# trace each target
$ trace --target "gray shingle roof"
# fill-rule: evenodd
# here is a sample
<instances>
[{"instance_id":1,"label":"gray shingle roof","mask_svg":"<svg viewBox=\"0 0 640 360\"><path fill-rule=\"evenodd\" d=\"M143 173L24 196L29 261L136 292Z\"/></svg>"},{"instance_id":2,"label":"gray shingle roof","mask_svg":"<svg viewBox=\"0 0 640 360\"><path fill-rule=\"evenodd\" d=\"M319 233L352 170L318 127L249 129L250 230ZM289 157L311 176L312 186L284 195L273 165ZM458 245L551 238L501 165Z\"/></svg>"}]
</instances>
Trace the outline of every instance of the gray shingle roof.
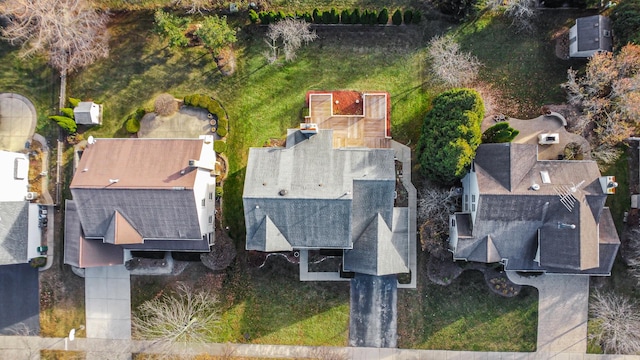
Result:
<instances>
[{"instance_id":1,"label":"gray shingle roof","mask_svg":"<svg viewBox=\"0 0 640 360\"><path fill-rule=\"evenodd\" d=\"M576 19L578 51L603 50L611 51L612 47L612 36L604 36L604 31L611 32L611 23L609 18L599 15L593 15Z\"/></svg>"},{"instance_id":2,"label":"gray shingle roof","mask_svg":"<svg viewBox=\"0 0 640 360\"><path fill-rule=\"evenodd\" d=\"M287 148L250 148L243 195L247 239L246 248L250 250L269 251L286 251L296 248L322 248L353 249L345 258L345 268L362 270L362 273L395 271L408 263L407 225L402 223L402 212L394 213L395 166L393 149L332 148L332 130L321 130L315 135L307 137L297 132L289 131ZM379 262L378 256L365 256L359 251L366 251L369 255L389 250L395 253Z\"/></svg>"},{"instance_id":3,"label":"gray shingle roof","mask_svg":"<svg viewBox=\"0 0 640 360\"><path fill-rule=\"evenodd\" d=\"M26 263L28 259L27 253L28 239L28 211L29 203L24 201L0 202L0 265Z\"/></svg>"},{"instance_id":4,"label":"gray shingle roof","mask_svg":"<svg viewBox=\"0 0 640 360\"><path fill-rule=\"evenodd\" d=\"M613 260L606 256L615 257L615 253L603 252L604 241L615 247L619 242L614 226L598 226L604 214L611 214L604 206L606 199L599 182L600 173L594 161L531 161L532 155L537 156L536 145L508 144L483 144L478 148L477 159L474 163L480 194L477 205L477 211L471 238L459 237L455 257L474 261L495 262L497 258L508 259L506 268L512 270L545 270L553 272L575 272L588 271L592 273L598 269L604 274L608 273ZM557 191L564 192L573 187L575 202L570 211L561 201ZM533 260L540 245L540 266ZM541 172L548 173L550 183L543 182ZM532 190L532 184L538 184L539 190ZM490 245L496 246L493 251Z\"/></svg>"}]
</instances>

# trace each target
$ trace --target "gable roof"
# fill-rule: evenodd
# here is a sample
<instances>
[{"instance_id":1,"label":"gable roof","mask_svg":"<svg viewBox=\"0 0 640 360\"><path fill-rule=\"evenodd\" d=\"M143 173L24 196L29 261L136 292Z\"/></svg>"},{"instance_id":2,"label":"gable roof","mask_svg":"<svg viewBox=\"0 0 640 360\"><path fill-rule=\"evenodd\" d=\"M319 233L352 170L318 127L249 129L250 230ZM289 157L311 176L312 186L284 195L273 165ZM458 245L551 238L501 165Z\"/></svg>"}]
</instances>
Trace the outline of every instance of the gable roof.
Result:
<instances>
[{"instance_id":1,"label":"gable roof","mask_svg":"<svg viewBox=\"0 0 640 360\"><path fill-rule=\"evenodd\" d=\"M595 15L576 19L577 35L577 51L606 50L611 52L612 46L612 39L611 35L605 37L605 31L611 32L611 23L609 18L601 15Z\"/></svg>"},{"instance_id":2,"label":"gable roof","mask_svg":"<svg viewBox=\"0 0 640 360\"><path fill-rule=\"evenodd\" d=\"M599 182L600 174L596 163L592 161L531 160L537 151L535 145L515 144L483 144L478 149L470 177L476 177L479 193L476 212L472 227L472 236L459 236L454 254L455 258L484 262L492 262L507 259L507 270L536 271L544 270L573 273L599 269L608 274L610 268L602 268L602 264L611 264L612 259L603 258L602 245L605 238L617 248L619 241L614 227L598 227L603 215L609 213L605 206L606 197Z\"/></svg>"},{"instance_id":3,"label":"gable roof","mask_svg":"<svg viewBox=\"0 0 640 360\"><path fill-rule=\"evenodd\" d=\"M377 265L378 257L357 256L357 243L375 253L396 247L403 247L407 250L398 250L405 268L408 261L407 227L393 222L407 219L394 212L395 168L393 149L345 148L336 149L332 147L332 130L320 130L316 135L304 136L298 131L290 132L286 148L250 148L243 195L247 239L246 248L250 250L269 251L285 251L293 249L316 248L353 249L351 258L345 255L345 268L357 268L366 271L384 271L397 268L396 258L388 258L389 264ZM404 245L400 239L404 236Z\"/></svg>"}]
</instances>

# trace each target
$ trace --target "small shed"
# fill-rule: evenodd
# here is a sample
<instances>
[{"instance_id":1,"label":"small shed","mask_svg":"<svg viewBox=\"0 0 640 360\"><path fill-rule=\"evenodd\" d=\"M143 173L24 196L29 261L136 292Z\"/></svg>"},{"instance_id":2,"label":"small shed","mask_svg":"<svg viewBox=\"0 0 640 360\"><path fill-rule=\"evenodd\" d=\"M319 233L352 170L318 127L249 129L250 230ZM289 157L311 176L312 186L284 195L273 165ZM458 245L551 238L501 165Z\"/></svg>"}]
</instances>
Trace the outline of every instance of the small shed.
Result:
<instances>
[{"instance_id":1,"label":"small shed","mask_svg":"<svg viewBox=\"0 0 640 360\"><path fill-rule=\"evenodd\" d=\"M80 102L74 109L74 116L76 124L85 125L93 125L100 124L102 119L102 105L97 104L93 102Z\"/></svg>"},{"instance_id":2,"label":"small shed","mask_svg":"<svg viewBox=\"0 0 640 360\"><path fill-rule=\"evenodd\" d=\"M569 39L570 52L569 54L571 58L587 58L601 51L612 51L613 43L612 39L611 22L609 18L601 15L595 15L576 19L576 24L570 30Z\"/></svg>"}]
</instances>

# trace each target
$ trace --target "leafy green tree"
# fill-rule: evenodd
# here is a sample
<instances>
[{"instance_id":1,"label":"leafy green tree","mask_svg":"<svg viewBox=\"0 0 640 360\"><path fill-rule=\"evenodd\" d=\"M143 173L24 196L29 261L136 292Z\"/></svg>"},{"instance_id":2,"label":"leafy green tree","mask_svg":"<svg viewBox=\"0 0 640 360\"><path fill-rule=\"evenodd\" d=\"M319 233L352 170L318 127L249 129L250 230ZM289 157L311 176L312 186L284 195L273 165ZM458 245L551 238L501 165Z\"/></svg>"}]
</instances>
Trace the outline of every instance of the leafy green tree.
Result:
<instances>
[{"instance_id":1,"label":"leafy green tree","mask_svg":"<svg viewBox=\"0 0 640 360\"><path fill-rule=\"evenodd\" d=\"M74 120L68 117L64 116L59 116L55 115L57 116L49 116L49 118L57 123L62 129L66 130L69 134L73 134L77 132L77 125Z\"/></svg>"},{"instance_id":2,"label":"leafy green tree","mask_svg":"<svg viewBox=\"0 0 640 360\"><path fill-rule=\"evenodd\" d=\"M348 9L344 9L341 13L340 20L342 24L351 24L351 14Z\"/></svg>"},{"instance_id":3,"label":"leafy green tree","mask_svg":"<svg viewBox=\"0 0 640 360\"><path fill-rule=\"evenodd\" d=\"M487 129L482 135L482 143L504 143L511 142L519 133L519 131L510 127L508 122L501 122Z\"/></svg>"},{"instance_id":4,"label":"leafy green tree","mask_svg":"<svg viewBox=\"0 0 640 360\"><path fill-rule=\"evenodd\" d=\"M409 9L404 12L404 23L407 25L411 24L413 21L413 11Z\"/></svg>"},{"instance_id":5,"label":"leafy green tree","mask_svg":"<svg viewBox=\"0 0 640 360\"><path fill-rule=\"evenodd\" d=\"M630 42L635 44L640 45L640 1L634 0L628 0L624 1L620 1L618 5L613 10L611 15L613 31L614 31L616 38L616 42L619 46L623 46Z\"/></svg>"},{"instance_id":6,"label":"leafy green tree","mask_svg":"<svg viewBox=\"0 0 640 360\"><path fill-rule=\"evenodd\" d=\"M432 102L432 108L427 114L423 123L422 131L417 150L420 165L426 177L439 184L452 184L458 179L464 176L468 167L475 156L475 152L481 141L481 135L480 124L484 116L484 105L481 97L477 91L464 88L457 88L442 93L434 98Z\"/></svg>"},{"instance_id":7,"label":"leafy green tree","mask_svg":"<svg viewBox=\"0 0 640 360\"><path fill-rule=\"evenodd\" d=\"M402 23L402 19L403 19L401 11L398 9L393 13L392 18L392 23L395 25L401 25Z\"/></svg>"},{"instance_id":8,"label":"leafy green tree","mask_svg":"<svg viewBox=\"0 0 640 360\"><path fill-rule=\"evenodd\" d=\"M215 15L205 17L201 24L201 26L194 34L201 39L205 47L216 57L218 56L221 49L235 42L236 42L236 31L229 27L225 16L220 17Z\"/></svg>"},{"instance_id":9,"label":"leafy green tree","mask_svg":"<svg viewBox=\"0 0 640 360\"><path fill-rule=\"evenodd\" d=\"M169 41L169 47L184 47L188 45L189 41L185 34L189 21L188 19L178 17L159 9L154 13L155 25L155 32Z\"/></svg>"},{"instance_id":10,"label":"leafy green tree","mask_svg":"<svg viewBox=\"0 0 640 360\"><path fill-rule=\"evenodd\" d=\"M361 22L361 17L359 9L354 9L352 13L351 14L351 24L360 24Z\"/></svg>"}]
</instances>

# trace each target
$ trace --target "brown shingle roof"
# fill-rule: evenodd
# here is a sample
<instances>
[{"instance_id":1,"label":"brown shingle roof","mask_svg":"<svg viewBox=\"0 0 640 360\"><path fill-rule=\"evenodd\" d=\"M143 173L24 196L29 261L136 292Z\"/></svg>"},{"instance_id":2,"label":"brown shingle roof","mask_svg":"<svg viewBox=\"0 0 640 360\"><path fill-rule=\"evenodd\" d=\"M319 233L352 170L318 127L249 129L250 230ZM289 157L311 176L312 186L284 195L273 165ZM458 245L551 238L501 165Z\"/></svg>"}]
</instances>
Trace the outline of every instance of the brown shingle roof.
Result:
<instances>
[{"instance_id":1,"label":"brown shingle roof","mask_svg":"<svg viewBox=\"0 0 640 360\"><path fill-rule=\"evenodd\" d=\"M196 172L194 168L190 168L186 159L199 159L203 143L201 139L98 139L94 144L88 145L84 151L71 184L71 188L125 188L132 189L139 188L154 189L180 187L193 188Z\"/></svg>"}]
</instances>

